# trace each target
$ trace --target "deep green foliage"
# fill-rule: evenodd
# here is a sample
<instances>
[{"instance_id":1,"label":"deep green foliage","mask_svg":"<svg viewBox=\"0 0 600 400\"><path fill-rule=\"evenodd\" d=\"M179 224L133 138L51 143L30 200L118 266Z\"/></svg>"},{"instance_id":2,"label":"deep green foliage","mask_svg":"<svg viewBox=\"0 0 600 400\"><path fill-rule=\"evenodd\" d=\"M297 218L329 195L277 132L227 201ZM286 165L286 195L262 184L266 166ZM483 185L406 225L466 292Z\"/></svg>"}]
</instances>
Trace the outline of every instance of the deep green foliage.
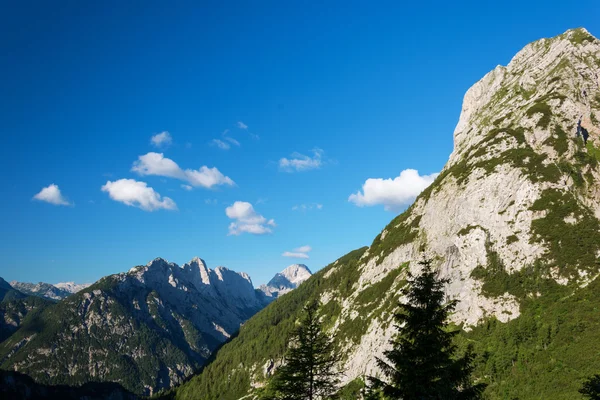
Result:
<instances>
[{"instance_id":1,"label":"deep green foliage","mask_svg":"<svg viewBox=\"0 0 600 400\"><path fill-rule=\"evenodd\" d=\"M448 316L455 308L456 300L445 303L444 285L449 281L436 278L436 272L432 270L430 261L422 261L422 273L415 277L409 274L409 283L403 292L407 299L407 303L399 303L399 310L395 317L399 333L391 340L392 349L384 352L386 360L377 358L377 364L387 380L371 377L374 388L380 390L386 399L418 400L425 399L440 400L465 399L478 399L486 385L471 383L471 373L474 367L472 363L474 356L469 348L462 357L456 357L457 347L452 340L458 331L448 329Z\"/></svg>"},{"instance_id":2,"label":"deep green foliage","mask_svg":"<svg viewBox=\"0 0 600 400\"><path fill-rule=\"evenodd\" d=\"M578 391L587 398L593 400L600 400L600 375L596 374L592 377L591 377L584 382L582 386Z\"/></svg>"},{"instance_id":3,"label":"deep green foliage","mask_svg":"<svg viewBox=\"0 0 600 400\"><path fill-rule=\"evenodd\" d=\"M289 341L289 345L284 358L284 365L277 370L270 383L274 396L268 396L273 399L290 400L311 400L328 398L336 392L340 374L336 369L339 361L339 357L334 346L334 338L329 336L322 328L318 313L319 306L317 302L312 302L305 306L299 324L295 329Z\"/></svg>"}]
</instances>

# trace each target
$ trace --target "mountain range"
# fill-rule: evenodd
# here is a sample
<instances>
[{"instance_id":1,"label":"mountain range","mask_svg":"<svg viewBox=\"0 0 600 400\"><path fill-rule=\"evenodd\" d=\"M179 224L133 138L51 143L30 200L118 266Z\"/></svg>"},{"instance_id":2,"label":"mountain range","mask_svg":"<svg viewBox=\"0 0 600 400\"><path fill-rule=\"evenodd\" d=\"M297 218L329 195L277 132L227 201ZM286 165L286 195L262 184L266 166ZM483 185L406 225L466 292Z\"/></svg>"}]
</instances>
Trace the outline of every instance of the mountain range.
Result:
<instances>
[{"instance_id":1,"label":"mountain range","mask_svg":"<svg viewBox=\"0 0 600 400\"><path fill-rule=\"evenodd\" d=\"M13 282L14 288L4 282L3 286L18 301L5 303L0 311L4 340L0 345L0 364L2 368L26 373L43 384L81 385L87 382L116 382L135 393L147 395L181 382L204 364L216 348L237 333L240 325L275 298L255 289L249 276L223 267L209 269L203 260L197 257L182 266L158 258L145 265L137 266L124 273L108 276L73 294L50 284L32 284ZM278 275L278 283L288 291L310 276L307 267L291 266ZM278 295L279 288L266 285L264 291ZM74 291L80 288L73 284L63 285ZM21 291L34 297L27 297Z\"/></svg>"},{"instance_id":2,"label":"mountain range","mask_svg":"<svg viewBox=\"0 0 600 400\"><path fill-rule=\"evenodd\" d=\"M221 348L213 361L202 372L169 395L178 399L198 398L226 400L252 397L282 362L289 336L306 301L320 300L323 326L330 331L341 354L342 385L350 398L357 398L366 376L380 374L375 358L383 356L396 329L392 319L409 271L417 274L420 260L431 259L440 277L450 281L445 290L447 298L459 301L451 322L461 329L456 341L460 348L473 345L477 354L475 378L488 384L485 394L488 399L576 399L582 380L600 371L600 360L597 356L600 339L599 295L600 245L600 41L582 28L528 44L505 66L497 66L466 92L459 120L454 132L454 149L441 173L407 210L392 220L369 245L351 252L314 274L306 283L249 319L235 338Z\"/></svg>"}]
</instances>

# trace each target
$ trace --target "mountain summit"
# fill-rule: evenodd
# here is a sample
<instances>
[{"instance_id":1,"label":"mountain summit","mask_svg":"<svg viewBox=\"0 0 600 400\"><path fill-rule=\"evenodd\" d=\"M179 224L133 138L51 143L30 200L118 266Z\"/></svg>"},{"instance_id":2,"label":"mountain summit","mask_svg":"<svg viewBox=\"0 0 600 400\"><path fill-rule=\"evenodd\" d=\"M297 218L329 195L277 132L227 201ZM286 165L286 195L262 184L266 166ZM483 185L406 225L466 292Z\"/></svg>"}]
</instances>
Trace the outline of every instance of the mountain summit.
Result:
<instances>
[{"instance_id":1,"label":"mountain summit","mask_svg":"<svg viewBox=\"0 0 600 400\"><path fill-rule=\"evenodd\" d=\"M368 375L377 375L376 357L382 357L395 330L392 318L408 271L417 272L419 259L431 259L441 278L451 279L445 294L459 301L452 321L464 328L460 337L487 355L474 372L488 383L489 398L540 398L569 399L577 395L578 381L600 371L600 360L586 346L600 341L597 319L600 261L600 41L581 28L568 31L557 37L535 41L518 52L506 67L498 66L467 91L454 135L454 149L441 173L405 212L393 219L368 246L350 253L315 274L302 288L289 294L287 303L273 302L264 313L246 323L237 338L223 347L214 362L177 392L183 399L201 388L208 398L241 398L263 383L286 352L286 339L272 340L274 336L287 338L306 300L320 300L323 305L323 323L330 328L343 354L344 384ZM218 375L231 381L248 383L220 385Z\"/></svg>"},{"instance_id":2,"label":"mountain summit","mask_svg":"<svg viewBox=\"0 0 600 400\"><path fill-rule=\"evenodd\" d=\"M279 273L278 273L266 284L261 285L258 289L260 291L265 295L268 302L298 287L302 283L313 275L306 265L302 264L294 264L289 266Z\"/></svg>"}]
</instances>

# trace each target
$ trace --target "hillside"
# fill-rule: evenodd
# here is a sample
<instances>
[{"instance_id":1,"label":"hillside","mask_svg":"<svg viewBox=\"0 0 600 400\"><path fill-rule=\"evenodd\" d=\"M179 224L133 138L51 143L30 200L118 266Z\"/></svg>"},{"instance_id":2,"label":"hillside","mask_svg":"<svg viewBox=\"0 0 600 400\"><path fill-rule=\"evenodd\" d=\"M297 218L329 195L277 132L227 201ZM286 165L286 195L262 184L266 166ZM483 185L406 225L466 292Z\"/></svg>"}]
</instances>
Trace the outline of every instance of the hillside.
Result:
<instances>
[{"instance_id":1,"label":"hillside","mask_svg":"<svg viewBox=\"0 0 600 400\"><path fill-rule=\"evenodd\" d=\"M460 300L452 321L463 328L459 344L474 343L478 355L476 375L489 384L485 394L491 399L575 399L582 379L600 371L600 328L598 288L600 237L600 42L584 29L575 29L550 39L542 39L525 46L506 67L498 66L467 91L454 135L454 150L441 173L405 212L392 220L368 247L350 253L312 276L298 289L268 306L245 324L237 337L220 349L213 362L198 375L172 393L175 398L239 399L261 386L281 360L288 335L304 302L313 299L322 301L325 326L334 334L343 356L344 384L377 372L375 357L383 354L394 331L391 319L407 269L417 268L416 262L424 257L432 259L441 277L450 279L446 296Z\"/></svg>"}]
</instances>

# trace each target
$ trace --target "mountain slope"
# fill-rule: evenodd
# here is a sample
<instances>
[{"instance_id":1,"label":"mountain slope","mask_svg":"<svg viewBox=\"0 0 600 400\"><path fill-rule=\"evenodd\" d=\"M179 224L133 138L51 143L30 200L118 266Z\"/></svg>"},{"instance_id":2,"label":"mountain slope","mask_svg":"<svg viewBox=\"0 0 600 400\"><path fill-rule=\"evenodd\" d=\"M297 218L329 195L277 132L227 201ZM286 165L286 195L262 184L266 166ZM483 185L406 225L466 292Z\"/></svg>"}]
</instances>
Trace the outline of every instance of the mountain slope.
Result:
<instances>
[{"instance_id":1,"label":"mountain slope","mask_svg":"<svg viewBox=\"0 0 600 400\"><path fill-rule=\"evenodd\" d=\"M41 383L78 385L91 381L110 381L120 383L127 389L140 394L149 394L183 380L204 363L214 349L236 332L241 324L264 306L256 295L250 277L218 266L215 270L208 269L202 259L196 258L181 267L158 258L144 266L133 267L129 272L105 277L88 288L48 307L32 319L26 319L18 330L0 345L0 366L4 369L14 369L26 373Z\"/></svg>"},{"instance_id":2,"label":"mountain slope","mask_svg":"<svg viewBox=\"0 0 600 400\"><path fill-rule=\"evenodd\" d=\"M69 296L71 292L64 290L47 283L41 282L36 284L32 283L26 283L14 281L10 281L10 285L17 290L28 295L36 296L41 297L52 300L60 300Z\"/></svg>"},{"instance_id":3,"label":"mountain slope","mask_svg":"<svg viewBox=\"0 0 600 400\"><path fill-rule=\"evenodd\" d=\"M282 295L291 291L307 280L312 274L306 265L302 264L293 264L284 269L282 272L278 273L266 284L261 285L258 290L264 293L267 303Z\"/></svg>"},{"instance_id":4,"label":"mountain slope","mask_svg":"<svg viewBox=\"0 0 600 400\"><path fill-rule=\"evenodd\" d=\"M318 272L299 288L266 308L246 323L236 338L221 348L214 361L198 375L173 393L178 398L231 399L238 399L260 386L281 360L286 339L304 301L317 298L323 302L324 322L335 336L343 355L344 383L378 372L375 361L387 349L394 330L391 319L407 269L415 270L421 257L432 258L441 277L452 280L446 289L448 297L460 300L453 321L464 328L459 338L460 344L473 343L480 354L476 374L489 383L486 394L490 398L536 398L573 399L583 378L600 371L597 345L600 341L597 288L600 262L600 165L600 42L583 29L575 29L551 39L543 39L525 46L506 67L498 66L467 91L454 136L454 150L442 172L409 209L391 221L368 248L353 252Z\"/></svg>"},{"instance_id":5,"label":"mountain slope","mask_svg":"<svg viewBox=\"0 0 600 400\"><path fill-rule=\"evenodd\" d=\"M0 302L0 343L12 335L25 322L27 317L32 318L32 314L42 311L43 309L52 304L52 302L42 298L31 296L27 297L21 298Z\"/></svg>"},{"instance_id":6,"label":"mountain slope","mask_svg":"<svg viewBox=\"0 0 600 400\"><path fill-rule=\"evenodd\" d=\"M0 302L9 301L17 299L25 298L26 296L25 294L13 288L10 284L0 277Z\"/></svg>"}]
</instances>

